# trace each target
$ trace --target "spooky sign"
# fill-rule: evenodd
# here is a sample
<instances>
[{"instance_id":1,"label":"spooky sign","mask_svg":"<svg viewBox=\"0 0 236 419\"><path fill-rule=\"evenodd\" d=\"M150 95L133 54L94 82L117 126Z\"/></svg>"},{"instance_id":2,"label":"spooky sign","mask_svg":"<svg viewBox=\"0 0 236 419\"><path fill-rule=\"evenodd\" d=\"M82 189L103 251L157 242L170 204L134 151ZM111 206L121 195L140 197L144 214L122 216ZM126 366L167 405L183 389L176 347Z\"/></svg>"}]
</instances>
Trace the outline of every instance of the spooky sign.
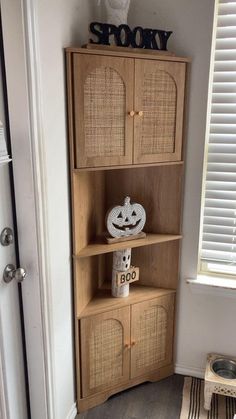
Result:
<instances>
[{"instance_id":1,"label":"spooky sign","mask_svg":"<svg viewBox=\"0 0 236 419\"><path fill-rule=\"evenodd\" d=\"M97 36L97 41L90 39L90 43L106 45L110 45L110 38L112 35L114 39L117 46L129 47L147 49L161 50L166 51L167 49L167 42L169 38L173 31L166 31L157 29L143 28L139 26L135 27L133 30L128 27L130 26L123 24L116 26L112 24L96 22L92 22L90 25L90 29L91 33Z\"/></svg>"},{"instance_id":2,"label":"spooky sign","mask_svg":"<svg viewBox=\"0 0 236 419\"><path fill-rule=\"evenodd\" d=\"M125 271L116 271L116 285L117 287L125 285L133 282L139 280L139 268L134 266L129 269Z\"/></svg>"}]
</instances>

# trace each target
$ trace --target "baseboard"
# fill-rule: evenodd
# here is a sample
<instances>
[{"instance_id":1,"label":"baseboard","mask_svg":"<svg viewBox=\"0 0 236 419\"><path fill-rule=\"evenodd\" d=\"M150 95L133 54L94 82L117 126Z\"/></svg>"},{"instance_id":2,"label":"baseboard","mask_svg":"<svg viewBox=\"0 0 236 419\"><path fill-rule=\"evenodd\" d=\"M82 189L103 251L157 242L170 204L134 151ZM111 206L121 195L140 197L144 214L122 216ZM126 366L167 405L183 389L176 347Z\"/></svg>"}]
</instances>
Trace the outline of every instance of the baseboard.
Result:
<instances>
[{"instance_id":1,"label":"baseboard","mask_svg":"<svg viewBox=\"0 0 236 419\"><path fill-rule=\"evenodd\" d=\"M194 377L200 378L204 378L205 370L203 369L193 367L185 365L177 364L175 366L175 373L178 374Z\"/></svg>"},{"instance_id":2,"label":"baseboard","mask_svg":"<svg viewBox=\"0 0 236 419\"><path fill-rule=\"evenodd\" d=\"M66 419L75 419L76 416L78 412L77 413L77 408L76 403L74 403L71 408L67 416L66 415Z\"/></svg>"}]
</instances>

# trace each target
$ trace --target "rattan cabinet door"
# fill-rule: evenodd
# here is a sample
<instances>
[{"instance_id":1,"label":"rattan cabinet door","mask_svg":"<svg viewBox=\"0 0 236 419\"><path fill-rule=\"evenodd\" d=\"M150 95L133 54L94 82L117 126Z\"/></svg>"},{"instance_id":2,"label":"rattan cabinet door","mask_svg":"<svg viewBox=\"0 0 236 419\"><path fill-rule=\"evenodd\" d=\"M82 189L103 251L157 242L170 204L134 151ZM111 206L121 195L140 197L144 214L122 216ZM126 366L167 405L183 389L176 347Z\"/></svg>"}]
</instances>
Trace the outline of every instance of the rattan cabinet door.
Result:
<instances>
[{"instance_id":1,"label":"rattan cabinet door","mask_svg":"<svg viewBox=\"0 0 236 419\"><path fill-rule=\"evenodd\" d=\"M81 319L81 326L80 330L81 334L81 358L82 380L82 396L85 397L111 388L118 384L129 381L130 367L130 306L120 309L111 311L97 315Z\"/></svg>"},{"instance_id":2,"label":"rattan cabinet door","mask_svg":"<svg viewBox=\"0 0 236 419\"><path fill-rule=\"evenodd\" d=\"M134 60L129 58L89 55L87 54L74 54L73 59L73 81L74 103L74 114L75 124L74 129L76 165L77 168L86 167L93 167L132 164L133 123L133 117L129 113L133 110L134 64Z\"/></svg>"},{"instance_id":3,"label":"rattan cabinet door","mask_svg":"<svg viewBox=\"0 0 236 419\"><path fill-rule=\"evenodd\" d=\"M135 62L135 108L136 114L134 120L134 163L150 163L181 160L183 120L185 80L185 63L154 61L137 59Z\"/></svg>"},{"instance_id":4,"label":"rattan cabinet door","mask_svg":"<svg viewBox=\"0 0 236 419\"><path fill-rule=\"evenodd\" d=\"M161 297L147 301L135 304L131 306L131 317L132 321L131 326L131 378L137 377L172 363L173 330L174 308L174 294Z\"/></svg>"}]
</instances>

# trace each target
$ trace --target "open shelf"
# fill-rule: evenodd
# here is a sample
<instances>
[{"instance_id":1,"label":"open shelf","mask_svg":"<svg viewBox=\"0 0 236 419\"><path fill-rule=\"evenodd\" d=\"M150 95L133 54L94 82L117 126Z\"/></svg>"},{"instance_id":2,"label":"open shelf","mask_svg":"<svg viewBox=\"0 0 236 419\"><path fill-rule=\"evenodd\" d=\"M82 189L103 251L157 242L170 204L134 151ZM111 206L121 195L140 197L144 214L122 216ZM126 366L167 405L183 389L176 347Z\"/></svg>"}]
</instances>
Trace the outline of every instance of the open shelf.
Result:
<instances>
[{"instance_id":1,"label":"open shelf","mask_svg":"<svg viewBox=\"0 0 236 419\"><path fill-rule=\"evenodd\" d=\"M183 164L164 164L150 167L119 168L122 170L115 170L79 171L72 171L72 186L73 198L72 202L73 220L73 247L75 287L77 314L82 312L96 294L104 280L110 280L112 272L112 252L132 247L132 264L140 268L140 276L139 285L158 288L176 289L178 280L179 258L181 231L181 209L182 201L181 196L182 188ZM126 196L130 196L132 202L139 202L146 210L146 222L144 230L147 237L118 243L107 244L104 236L105 222L107 211L118 204L122 204Z\"/></svg>"},{"instance_id":2,"label":"open shelf","mask_svg":"<svg viewBox=\"0 0 236 419\"><path fill-rule=\"evenodd\" d=\"M97 240L83 248L75 257L87 257L101 254L108 253L119 250L129 248L133 248L151 245L170 241L179 240L183 237L181 235L161 234L154 234L148 233L145 238L110 244L104 243L104 236L98 236Z\"/></svg>"},{"instance_id":3,"label":"open shelf","mask_svg":"<svg viewBox=\"0 0 236 419\"><path fill-rule=\"evenodd\" d=\"M166 165L154 167L142 167L129 169L113 170L84 171L73 173L72 177L73 195L73 220L74 240L74 253L75 257L84 257L108 253L129 247L133 248L180 239L181 225L180 211L181 207L182 176L183 168L181 164L174 164L169 166ZM144 229L147 234L147 238L117 244L106 244L103 236L107 211L113 207L122 204L126 196L131 196L131 202L136 202L140 204L145 208L146 214L146 223Z\"/></svg>"},{"instance_id":4,"label":"open shelf","mask_svg":"<svg viewBox=\"0 0 236 419\"><path fill-rule=\"evenodd\" d=\"M154 298L170 294L173 294L177 291L170 289L158 288L147 286L132 284L130 286L130 292L128 297L120 298L114 298L111 294L111 282L106 281L101 288L97 293L82 311L81 313L77 313L79 318L81 318L89 316L94 315L107 311L120 308L129 305Z\"/></svg>"}]
</instances>

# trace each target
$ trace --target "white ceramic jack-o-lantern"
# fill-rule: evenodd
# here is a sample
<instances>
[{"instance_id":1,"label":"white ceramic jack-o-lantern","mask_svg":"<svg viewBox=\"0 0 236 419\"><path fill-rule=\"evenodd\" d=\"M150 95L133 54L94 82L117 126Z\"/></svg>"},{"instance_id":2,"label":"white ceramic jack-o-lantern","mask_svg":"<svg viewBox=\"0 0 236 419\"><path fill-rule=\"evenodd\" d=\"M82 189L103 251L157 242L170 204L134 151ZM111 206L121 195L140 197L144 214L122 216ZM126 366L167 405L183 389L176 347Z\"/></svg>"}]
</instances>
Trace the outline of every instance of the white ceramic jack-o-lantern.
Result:
<instances>
[{"instance_id":1,"label":"white ceramic jack-o-lantern","mask_svg":"<svg viewBox=\"0 0 236 419\"><path fill-rule=\"evenodd\" d=\"M142 230L145 224L146 220L146 214L144 208L139 203L130 203L130 197L126 197L124 201L124 205L117 206L111 209L108 213L106 219L106 223L107 229L111 236L117 238L122 237L126 237L139 234Z\"/></svg>"}]
</instances>

